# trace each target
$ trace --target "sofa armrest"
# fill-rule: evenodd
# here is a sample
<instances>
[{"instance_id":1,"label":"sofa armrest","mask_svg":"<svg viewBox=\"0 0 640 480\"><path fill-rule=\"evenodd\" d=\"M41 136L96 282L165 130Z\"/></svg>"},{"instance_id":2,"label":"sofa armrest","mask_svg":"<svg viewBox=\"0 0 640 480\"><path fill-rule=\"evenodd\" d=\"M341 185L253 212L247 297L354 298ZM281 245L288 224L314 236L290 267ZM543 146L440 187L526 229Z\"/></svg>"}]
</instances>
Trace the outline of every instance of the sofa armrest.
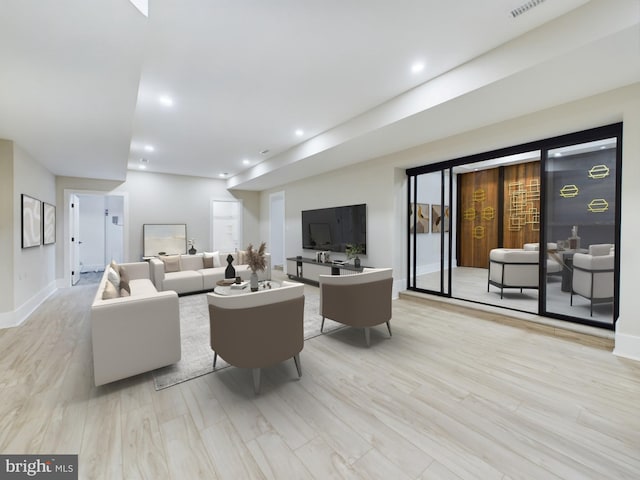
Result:
<instances>
[{"instance_id":1,"label":"sofa armrest","mask_svg":"<svg viewBox=\"0 0 640 480\"><path fill-rule=\"evenodd\" d=\"M150 258L149 263L151 274L151 279L155 286L157 290L161 291L164 279L165 273L164 266L164 262L157 258Z\"/></svg>"},{"instance_id":2,"label":"sofa armrest","mask_svg":"<svg viewBox=\"0 0 640 480\"><path fill-rule=\"evenodd\" d=\"M177 362L181 357L179 302L176 292L168 291L155 294L151 296L118 298L112 300L96 302L91 309L91 329L94 365L94 376L96 386L134 375Z\"/></svg>"}]
</instances>

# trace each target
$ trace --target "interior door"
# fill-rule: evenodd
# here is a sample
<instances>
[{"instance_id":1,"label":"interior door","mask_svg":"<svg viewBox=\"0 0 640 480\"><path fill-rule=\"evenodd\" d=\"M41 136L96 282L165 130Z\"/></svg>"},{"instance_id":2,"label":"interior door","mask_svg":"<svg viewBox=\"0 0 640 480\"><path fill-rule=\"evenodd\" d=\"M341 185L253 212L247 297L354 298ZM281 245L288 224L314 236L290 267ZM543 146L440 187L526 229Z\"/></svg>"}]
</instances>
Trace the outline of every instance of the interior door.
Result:
<instances>
[{"instance_id":1,"label":"interior door","mask_svg":"<svg viewBox=\"0 0 640 480\"><path fill-rule=\"evenodd\" d=\"M70 226L71 256L70 254L71 262L71 281L72 285L76 285L80 279L80 257L79 246L80 242L78 237L79 233L79 197L73 193L70 197L69 212Z\"/></svg>"}]
</instances>

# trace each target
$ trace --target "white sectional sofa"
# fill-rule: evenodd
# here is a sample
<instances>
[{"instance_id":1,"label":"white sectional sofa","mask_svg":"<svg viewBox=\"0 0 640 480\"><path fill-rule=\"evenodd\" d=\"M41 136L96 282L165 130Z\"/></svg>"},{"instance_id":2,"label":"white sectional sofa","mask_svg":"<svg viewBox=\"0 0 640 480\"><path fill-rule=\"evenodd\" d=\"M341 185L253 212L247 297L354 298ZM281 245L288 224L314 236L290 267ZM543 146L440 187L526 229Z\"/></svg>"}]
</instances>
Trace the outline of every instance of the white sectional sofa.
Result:
<instances>
[{"instance_id":1,"label":"white sectional sofa","mask_svg":"<svg viewBox=\"0 0 640 480\"><path fill-rule=\"evenodd\" d=\"M153 282L159 291L173 290L179 294L213 290L216 286L217 282L225 278L225 270L228 264L226 260L229 253L212 252L193 255L180 255L154 258L150 259ZM248 280L251 274L249 267L244 263L242 251L230 253L234 259L232 264L236 272L236 276L240 276L244 280ZM267 266L264 271L257 272L259 280L271 280L271 255L265 254Z\"/></svg>"},{"instance_id":2,"label":"white sectional sofa","mask_svg":"<svg viewBox=\"0 0 640 480\"><path fill-rule=\"evenodd\" d=\"M129 292L120 294L109 279L109 264L106 268L91 308L91 329L93 352L95 385L97 386L175 363L181 359L180 321L178 295L172 291L158 292L150 278L150 267L147 262L124 263L117 267L128 277ZM115 298L102 298L108 295Z\"/></svg>"}]
</instances>

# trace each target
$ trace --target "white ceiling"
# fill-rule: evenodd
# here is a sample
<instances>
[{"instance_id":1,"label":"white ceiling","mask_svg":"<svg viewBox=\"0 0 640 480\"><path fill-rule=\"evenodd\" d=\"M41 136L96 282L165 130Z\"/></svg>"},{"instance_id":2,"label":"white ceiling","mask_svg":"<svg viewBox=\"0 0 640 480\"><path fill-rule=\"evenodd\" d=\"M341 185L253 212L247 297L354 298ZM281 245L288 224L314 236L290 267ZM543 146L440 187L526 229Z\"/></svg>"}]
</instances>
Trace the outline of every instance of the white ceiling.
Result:
<instances>
[{"instance_id":1,"label":"white ceiling","mask_svg":"<svg viewBox=\"0 0 640 480\"><path fill-rule=\"evenodd\" d=\"M140 158L147 158L149 171L216 177L225 171L230 187L257 189L411 146L430 139L423 134L425 122L435 123L443 105L423 103L426 91L451 78L448 89L460 88L441 104L456 108L456 98L476 94L480 102L483 89L523 74L534 79L549 62L595 48L594 42L608 42L602 54L633 37L638 18L625 22L639 0L547 0L514 20L509 12L527 0L322 0L149 0L148 19L126 0L0 0L0 137L13 140L56 175L123 180L128 168L138 168ZM541 45L557 31L574 34L575 41L529 51L526 61L509 57L504 44L524 35L539 35ZM585 94L640 80L640 70L626 62L615 82L581 78ZM620 14L606 13L609 25L598 38L598 25L588 31L567 32L577 23L562 16L568 13L587 22L611 10L612 5L626 10ZM157 102L160 95L170 95L174 106L166 107ZM416 75L410 68L415 61L424 61L425 69ZM490 78L484 65L501 74ZM584 71L583 62L570 68ZM299 128L305 131L300 138L293 132Z\"/></svg>"}]
</instances>

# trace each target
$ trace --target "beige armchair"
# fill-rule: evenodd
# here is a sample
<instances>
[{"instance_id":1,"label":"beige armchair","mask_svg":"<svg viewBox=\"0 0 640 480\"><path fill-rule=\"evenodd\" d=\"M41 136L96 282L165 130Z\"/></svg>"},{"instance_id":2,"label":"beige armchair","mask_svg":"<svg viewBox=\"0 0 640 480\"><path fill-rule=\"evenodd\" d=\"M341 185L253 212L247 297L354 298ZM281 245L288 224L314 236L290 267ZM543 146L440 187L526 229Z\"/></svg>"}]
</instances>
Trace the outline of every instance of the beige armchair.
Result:
<instances>
[{"instance_id":1,"label":"beige armchair","mask_svg":"<svg viewBox=\"0 0 640 480\"><path fill-rule=\"evenodd\" d=\"M392 316L392 305L391 307L393 278L391 268L370 269L364 268L363 273L351 275L319 275L320 297L320 312L322 316L321 333L326 318L354 327L364 328L366 344L370 346L370 327L385 323L391 337L390 321Z\"/></svg>"},{"instance_id":2,"label":"beige armchair","mask_svg":"<svg viewBox=\"0 0 640 480\"><path fill-rule=\"evenodd\" d=\"M213 368L215 368L218 355L233 366L252 369L255 394L260 392L260 368L270 366L290 358L294 359L299 378L301 374L301 366L299 356L304 344L303 322L304 310L304 285L287 282L283 282L280 288L236 295L223 296L212 293L207 294L209 307L211 347L214 351Z\"/></svg>"},{"instance_id":3,"label":"beige armchair","mask_svg":"<svg viewBox=\"0 0 640 480\"><path fill-rule=\"evenodd\" d=\"M573 298L574 294L580 295L590 301L590 315L593 316L593 304L613 303L614 297L614 279L615 259L613 246L609 244L602 244L589 246L589 253L576 253L573 257L573 272L570 305L573 305Z\"/></svg>"}]
</instances>

